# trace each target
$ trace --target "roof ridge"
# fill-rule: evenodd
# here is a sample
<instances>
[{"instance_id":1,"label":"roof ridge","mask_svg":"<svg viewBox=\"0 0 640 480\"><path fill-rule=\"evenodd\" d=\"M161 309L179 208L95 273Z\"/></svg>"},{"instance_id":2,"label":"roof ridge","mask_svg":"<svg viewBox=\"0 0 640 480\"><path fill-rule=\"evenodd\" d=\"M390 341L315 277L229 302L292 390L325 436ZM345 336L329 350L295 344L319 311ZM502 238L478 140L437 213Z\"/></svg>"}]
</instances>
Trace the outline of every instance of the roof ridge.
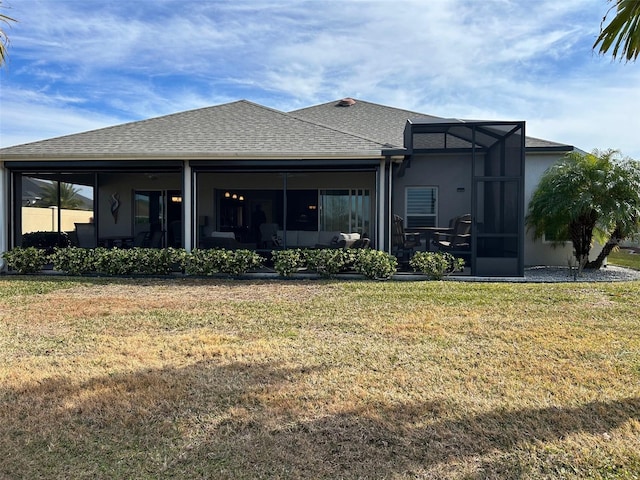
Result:
<instances>
[{"instance_id":1,"label":"roof ridge","mask_svg":"<svg viewBox=\"0 0 640 480\"><path fill-rule=\"evenodd\" d=\"M406 112L415 115L441 119L446 117L441 117L433 115L406 109L402 108L393 107L388 105L382 104L359 99L352 97L348 97L359 103L370 105L377 107L381 107L389 110L396 111ZM294 110L287 113L293 113L299 111L310 110L322 106L326 105L335 104L341 100L334 100L332 101L326 102L299 109Z\"/></svg>"},{"instance_id":2,"label":"roof ridge","mask_svg":"<svg viewBox=\"0 0 640 480\"><path fill-rule=\"evenodd\" d=\"M342 130L332 126L312 121L292 115L291 112L287 112L275 109L274 108L255 103L247 100L241 100L237 102L243 102L262 108L262 109L274 112L295 120L311 125L327 129L331 131L336 132L354 137L363 140L369 141L382 146L387 145L377 140L365 137L361 135L355 133Z\"/></svg>"},{"instance_id":3,"label":"roof ridge","mask_svg":"<svg viewBox=\"0 0 640 480\"><path fill-rule=\"evenodd\" d=\"M332 126L317 122L315 122L302 118L296 116L289 113L283 112L289 117L301 122L323 128L363 140L369 141L376 144L380 145L384 147L389 144L383 143L378 140L361 135L356 133L343 130L337 128Z\"/></svg>"}]
</instances>

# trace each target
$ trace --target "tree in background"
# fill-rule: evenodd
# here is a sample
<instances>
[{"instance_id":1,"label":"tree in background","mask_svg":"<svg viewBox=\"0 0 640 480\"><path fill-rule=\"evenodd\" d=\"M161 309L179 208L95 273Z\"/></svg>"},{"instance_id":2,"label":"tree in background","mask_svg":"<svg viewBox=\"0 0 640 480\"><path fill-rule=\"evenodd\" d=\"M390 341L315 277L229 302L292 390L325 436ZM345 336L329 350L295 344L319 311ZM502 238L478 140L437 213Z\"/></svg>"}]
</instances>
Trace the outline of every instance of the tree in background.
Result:
<instances>
[{"instance_id":1,"label":"tree in background","mask_svg":"<svg viewBox=\"0 0 640 480\"><path fill-rule=\"evenodd\" d=\"M635 61L640 53L640 0L608 0L615 1L615 5L611 6L603 18L601 25L601 31L593 46L594 50L600 44L599 53L604 54L613 47L612 55L614 59L626 57L626 61ZM604 23L609 15L615 8L616 14L605 28Z\"/></svg>"},{"instance_id":2,"label":"tree in background","mask_svg":"<svg viewBox=\"0 0 640 480\"><path fill-rule=\"evenodd\" d=\"M83 201L79 196L79 190L72 184L60 182L59 197L59 205L58 202L58 182L53 182L50 184L42 186L42 194L41 199L38 203L38 206L59 206L60 208L73 209L79 209L83 205Z\"/></svg>"},{"instance_id":3,"label":"tree in background","mask_svg":"<svg viewBox=\"0 0 640 480\"><path fill-rule=\"evenodd\" d=\"M548 169L543 175L530 201L526 221L528 229L533 230L535 239L544 236L558 244L569 238L572 243L579 270L583 268L599 269L608 255L621 241L632 236L640 230L640 162L621 157L617 150L599 151L595 149L592 153L570 152L562 161ZM596 260L589 262L589 255L594 236L605 245Z\"/></svg>"},{"instance_id":4,"label":"tree in background","mask_svg":"<svg viewBox=\"0 0 640 480\"><path fill-rule=\"evenodd\" d=\"M0 28L0 67L6 63L7 53L7 47L9 43L9 39L8 37L2 28ZM16 22L16 20L10 17L0 13L0 25L3 24L10 26L11 22ZM1 0L0 1L0 8L2 8L2 4Z\"/></svg>"}]
</instances>

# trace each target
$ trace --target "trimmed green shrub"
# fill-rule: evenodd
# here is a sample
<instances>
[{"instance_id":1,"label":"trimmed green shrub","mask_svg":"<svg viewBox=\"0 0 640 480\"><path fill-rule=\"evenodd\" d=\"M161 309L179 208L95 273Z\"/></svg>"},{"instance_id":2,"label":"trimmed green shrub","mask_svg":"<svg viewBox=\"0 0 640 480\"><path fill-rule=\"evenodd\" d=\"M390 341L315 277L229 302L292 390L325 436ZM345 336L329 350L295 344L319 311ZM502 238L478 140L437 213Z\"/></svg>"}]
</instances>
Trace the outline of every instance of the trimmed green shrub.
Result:
<instances>
[{"instance_id":1,"label":"trimmed green shrub","mask_svg":"<svg viewBox=\"0 0 640 480\"><path fill-rule=\"evenodd\" d=\"M354 270L370 279L383 280L390 279L397 270L398 261L396 257L385 252L373 249L362 249L357 251L354 263Z\"/></svg>"},{"instance_id":2,"label":"trimmed green shrub","mask_svg":"<svg viewBox=\"0 0 640 480\"><path fill-rule=\"evenodd\" d=\"M285 277L289 276L305 266L305 262L303 253L301 249L290 249L286 250L276 250L272 251L272 258L275 271L280 275Z\"/></svg>"},{"instance_id":3,"label":"trimmed green shrub","mask_svg":"<svg viewBox=\"0 0 640 480\"><path fill-rule=\"evenodd\" d=\"M93 249L93 259L94 271L99 274L114 275L167 275L176 270L180 269L183 263L184 251L180 249L168 248L164 249L144 248L120 249L116 248L110 249L100 248Z\"/></svg>"},{"instance_id":4,"label":"trimmed green shrub","mask_svg":"<svg viewBox=\"0 0 640 480\"><path fill-rule=\"evenodd\" d=\"M16 247L9 251L3 253L2 255L6 262L9 269L21 274L39 273L49 261L49 256L46 251L35 247Z\"/></svg>"},{"instance_id":5,"label":"trimmed green shrub","mask_svg":"<svg viewBox=\"0 0 640 480\"><path fill-rule=\"evenodd\" d=\"M210 249L195 249L188 253L187 253L183 261L183 267L186 274L200 276L212 275L219 272L219 268L217 264L217 259L216 250Z\"/></svg>"},{"instance_id":6,"label":"trimmed green shrub","mask_svg":"<svg viewBox=\"0 0 640 480\"><path fill-rule=\"evenodd\" d=\"M94 249L89 249L76 247L60 248L56 247L50 258L53 265L54 270L66 273L70 275L80 275L96 271L96 257Z\"/></svg>"},{"instance_id":7,"label":"trimmed green shrub","mask_svg":"<svg viewBox=\"0 0 640 480\"><path fill-rule=\"evenodd\" d=\"M338 249L319 249L317 250L311 249L303 251L304 262L308 269L317 272L321 277L328 278L346 269L350 257L346 250L337 248Z\"/></svg>"},{"instance_id":8,"label":"trimmed green shrub","mask_svg":"<svg viewBox=\"0 0 640 480\"><path fill-rule=\"evenodd\" d=\"M264 258L255 252L250 250L202 249L195 249L190 253L185 254L183 262L185 273L191 275L208 276L220 273L228 274L234 276L242 275L251 269L261 267Z\"/></svg>"},{"instance_id":9,"label":"trimmed green shrub","mask_svg":"<svg viewBox=\"0 0 640 480\"><path fill-rule=\"evenodd\" d=\"M441 279L446 275L463 270L465 261L461 258L457 258L447 252L416 252L408 263L414 271L422 273L428 276L432 279L437 280Z\"/></svg>"},{"instance_id":10,"label":"trimmed green shrub","mask_svg":"<svg viewBox=\"0 0 640 480\"><path fill-rule=\"evenodd\" d=\"M246 249L239 249L232 251L227 251L228 255L225 257L225 261L222 265L220 272L235 276L241 275L252 269L261 267L262 263L265 259L254 251Z\"/></svg>"}]
</instances>

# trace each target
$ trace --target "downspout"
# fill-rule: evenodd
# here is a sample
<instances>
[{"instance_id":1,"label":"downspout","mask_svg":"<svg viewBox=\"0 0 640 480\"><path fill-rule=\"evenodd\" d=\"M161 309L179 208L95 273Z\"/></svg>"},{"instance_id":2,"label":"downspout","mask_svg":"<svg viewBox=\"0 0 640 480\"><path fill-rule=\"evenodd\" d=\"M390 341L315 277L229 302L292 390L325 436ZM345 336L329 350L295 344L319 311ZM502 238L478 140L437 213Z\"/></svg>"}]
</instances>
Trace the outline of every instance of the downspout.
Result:
<instances>
[{"instance_id":1,"label":"downspout","mask_svg":"<svg viewBox=\"0 0 640 480\"><path fill-rule=\"evenodd\" d=\"M191 252L193 245L193 231L195 223L193 217L195 209L193 208L196 197L195 194L195 188L193 185L193 173L189 161L185 159L183 170L183 190L182 195L184 200L183 203L183 233L184 247L187 252Z\"/></svg>"},{"instance_id":2,"label":"downspout","mask_svg":"<svg viewBox=\"0 0 640 480\"><path fill-rule=\"evenodd\" d=\"M0 272L5 271L6 265L2 255L8 248L7 242L8 236L8 220L7 211L11 203L7 197L8 193L8 180L7 182L8 174L4 166L4 162L0 162Z\"/></svg>"}]
</instances>

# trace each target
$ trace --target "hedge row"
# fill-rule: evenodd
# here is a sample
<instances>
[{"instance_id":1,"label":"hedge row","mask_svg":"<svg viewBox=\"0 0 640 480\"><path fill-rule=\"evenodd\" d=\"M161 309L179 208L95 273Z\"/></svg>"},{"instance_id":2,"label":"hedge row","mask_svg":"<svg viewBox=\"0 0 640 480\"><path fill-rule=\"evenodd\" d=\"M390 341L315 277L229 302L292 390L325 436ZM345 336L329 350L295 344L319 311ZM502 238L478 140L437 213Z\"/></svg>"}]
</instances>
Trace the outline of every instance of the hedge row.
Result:
<instances>
[{"instance_id":1,"label":"hedge row","mask_svg":"<svg viewBox=\"0 0 640 480\"><path fill-rule=\"evenodd\" d=\"M52 253L33 247L17 247L3 254L9 269L21 274L38 273L49 263L54 270L71 275L96 274L103 275L166 275L176 272L199 276L222 274L237 276L265 266L266 259L251 250L199 249L188 252L183 249L168 248L164 249L134 248L130 249L106 248L87 249L74 247L62 248L56 247ZM384 252L370 249L292 249L272 251L273 268L280 275L286 277L301 271L315 272L323 277L331 277L341 272L354 271L372 279L389 279L397 271L397 258ZM434 279L462 269L464 262L447 253L429 252L418 252L410 259L410 265L415 271L423 273Z\"/></svg>"}]
</instances>

